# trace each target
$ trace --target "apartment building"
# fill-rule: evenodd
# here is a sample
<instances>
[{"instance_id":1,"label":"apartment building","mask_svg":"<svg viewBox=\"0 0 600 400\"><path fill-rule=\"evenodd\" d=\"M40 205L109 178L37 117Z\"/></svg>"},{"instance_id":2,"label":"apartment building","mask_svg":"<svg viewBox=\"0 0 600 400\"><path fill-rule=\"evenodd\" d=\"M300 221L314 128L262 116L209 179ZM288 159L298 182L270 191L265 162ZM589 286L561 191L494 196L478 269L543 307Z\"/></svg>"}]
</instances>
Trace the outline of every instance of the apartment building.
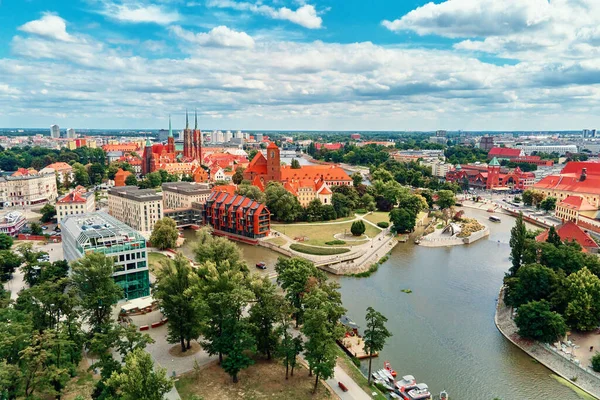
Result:
<instances>
[{"instance_id":1,"label":"apartment building","mask_svg":"<svg viewBox=\"0 0 600 400\"><path fill-rule=\"evenodd\" d=\"M164 216L163 207L162 195L151 189L140 189L135 186L125 186L121 187L113 187L108 192L108 198L109 214L137 231L144 233L151 233L155 223Z\"/></svg>"},{"instance_id":2,"label":"apartment building","mask_svg":"<svg viewBox=\"0 0 600 400\"><path fill-rule=\"evenodd\" d=\"M133 229L115 218L103 212L95 212L90 214L70 215L63 220L62 227L62 244L65 259L70 262L80 259L88 252L101 253L114 259L114 269L113 278L117 284L123 288L125 299L132 299L150 295L150 289L146 243L146 239Z\"/></svg>"},{"instance_id":3,"label":"apartment building","mask_svg":"<svg viewBox=\"0 0 600 400\"><path fill-rule=\"evenodd\" d=\"M204 204L211 194L211 190L208 184L191 182L169 182L162 185L164 208L170 210L191 208L192 203L199 203Z\"/></svg>"},{"instance_id":4,"label":"apartment building","mask_svg":"<svg viewBox=\"0 0 600 400\"><path fill-rule=\"evenodd\" d=\"M243 196L217 191L213 191L206 203L204 209L204 217L205 223L213 227L215 234L255 243L256 239L268 236L270 231L270 213L265 205Z\"/></svg>"},{"instance_id":5,"label":"apartment building","mask_svg":"<svg viewBox=\"0 0 600 400\"><path fill-rule=\"evenodd\" d=\"M0 192L4 198L4 205L9 206L14 206L19 205L23 206L40 204L55 200L57 197L56 177L54 173L40 173L35 170L21 168L11 175L7 176L0 180Z\"/></svg>"},{"instance_id":6,"label":"apartment building","mask_svg":"<svg viewBox=\"0 0 600 400\"><path fill-rule=\"evenodd\" d=\"M94 192L88 192L83 188L74 190L70 193L58 199L55 206L57 214L57 221L60 225L62 219L70 215L76 215L94 212L95 210L95 197Z\"/></svg>"}]
</instances>

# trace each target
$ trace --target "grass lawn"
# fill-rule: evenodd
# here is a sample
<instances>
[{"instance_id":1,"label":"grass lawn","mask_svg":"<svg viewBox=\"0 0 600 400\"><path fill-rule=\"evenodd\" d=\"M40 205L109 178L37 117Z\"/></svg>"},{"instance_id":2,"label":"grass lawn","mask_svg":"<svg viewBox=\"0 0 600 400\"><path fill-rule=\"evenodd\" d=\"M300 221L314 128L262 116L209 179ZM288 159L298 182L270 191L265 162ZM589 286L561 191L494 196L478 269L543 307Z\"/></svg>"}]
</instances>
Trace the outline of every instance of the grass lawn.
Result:
<instances>
[{"instance_id":1,"label":"grass lawn","mask_svg":"<svg viewBox=\"0 0 600 400\"><path fill-rule=\"evenodd\" d=\"M389 222L389 212L374 211L373 213L366 216L364 218L369 221L375 224L379 222Z\"/></svg>"},{"instance_id":2,"label":"grass lawn","mask_svg":"<svg viewBox=\"0 0 600 400\"><path fill-rule=\"evenodd\" d=\"M354 215L350 215L352 216L337 218L339 219L329 221L325 221L305 222L307 221L301 222L297 222L286 224L287 225L309 224L314 224L318 225L319 224L323 224L341 222L350 221L355 219L356 218ZM279 223L273 220L273 221L275 224Z\"/></svg>"},{"instance_id":3,"label":"grass lawn","mask_svg":"<svg viewBox=\"0 0 600 400\"><path fill-rule=\"evenodd\" d=\"M376 396L372 396L373 399L380 400L384 400L388 398L380 392L375 386L369 386L367 378L363 374L354 364L347 354L338 346L336 346L337 360L337 365L343 369L370 397L371 393L375 392L378 394Z\"/></svg>"},{"instance_id":4,"label":"grass lawn","mask_svg":"<svg viewBox=\"0 0 600 400\"><path fill-rule=\"evenodd\" d=\"M266 241L270 243L274 244L278 246L282 246L286 244L287 242L286 240L280 237L274 237L276 238L267 239Z\"/></svg>"},{"instance_id":5,"label":"grass lawn","mask_svg":"<svg viewBox=\"0 0 600 400\"><path fill-rule=\"evenodd\" d=\"M329 399L333 397L324 385L320 383L316 394L312 396L312 390L314 383L314 377L308 377L308 371L300 366L295 369L293 378L285 379L285 368L279 361L269 361L258 359L255 364L241 371L238 376L239 380L237 384L232 383L230 376L216 363L198 371L191 372L180 377L175 386L183 400L189 400L197 396L204 400L263 399L305 399L320 400Z\"/></svg>"},{"instance_id":6,"label":"grass lawn","mask_svg":"<svg viewBox=\"0 0 600 400\"><path fill-rule=\"evenodd\" d=\"M297 237L306 237L308 238L303 244L319 246L327 246L326 243L335 240L334 235L339 233L343 234L345 230L349 235L352 222L346 222L348 223L336 224L331 224L323 223L318 225L312 226L288 224L272 224L271 227L276 230L285 234L293 239ZM369 224L365 224L366 229L365 234L372 238L380 232L381 230ZM348 241L348 245L357 245L365 242L352 242Z\"/></svg>"},{"instance_id":7,"label":"grass lawn","mask_svg":"<svg viewBox=\"0 0 600 400\"><path fill-rule=\"evenodd\" d=\"M168 257L160 253L150 252L148 252L148 256L149 268L150 272L154 273L157 269L161 268L161 262L164 260L170 259Z\"/></svg>"},{"instance_id":8,"label":"grass lawn","mask_svg":"<svg viewBox=\"0 0 600 400\"><path fill-rule=\"evenodd\" d=\"M289 246L292 250L307 254L316 255L334 255L346 253L350 251L349 249L345 248L334 248L336 247L329 248L325 248L309 246L302 244L293 244Z\"/></svg>"}]
</instances>

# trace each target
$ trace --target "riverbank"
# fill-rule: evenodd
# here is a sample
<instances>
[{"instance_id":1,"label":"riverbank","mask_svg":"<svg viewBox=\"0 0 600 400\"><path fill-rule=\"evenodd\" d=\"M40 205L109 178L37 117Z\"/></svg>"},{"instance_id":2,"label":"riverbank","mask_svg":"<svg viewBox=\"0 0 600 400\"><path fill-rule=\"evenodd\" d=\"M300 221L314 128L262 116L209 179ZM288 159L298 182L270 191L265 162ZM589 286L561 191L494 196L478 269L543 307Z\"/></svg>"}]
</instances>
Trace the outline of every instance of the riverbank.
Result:
<instances>
[{"instance_id":1,"label":"riverbank","mask_svg":"<svg viewBox=\"0 0 600 400\"><path fill-rule=\"evenodd\" d=\"M503 301L504 293L504 286L499 293L494 321L497 328L502 334L507 339L534 359L570 383L597 399L600 399L600 375L586 370L582 367L576 365L547 346L538 342L522 339L518 334L518 329L512 317L512 308L506 306Z\"/></svg>"}]
</instances>

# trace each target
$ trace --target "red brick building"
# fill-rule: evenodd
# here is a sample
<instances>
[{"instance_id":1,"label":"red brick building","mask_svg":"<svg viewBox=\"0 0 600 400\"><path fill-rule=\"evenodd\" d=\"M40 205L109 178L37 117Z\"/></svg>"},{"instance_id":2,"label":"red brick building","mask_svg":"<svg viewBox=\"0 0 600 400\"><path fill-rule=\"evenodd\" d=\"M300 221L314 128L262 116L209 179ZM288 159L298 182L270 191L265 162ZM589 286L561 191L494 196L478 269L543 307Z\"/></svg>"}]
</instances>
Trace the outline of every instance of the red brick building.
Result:
<instances>
[{"instance_id":1,"label":"red brick building","mask_svg":"<svg viewBox=\"0 0 600 400\"><path fill-rule=\"evenodd\" d=\"M488 159L496 158L500 160L508 160L513 162L520 163L534 164L538 166L551 166L555 163L551 160L544 160L537 156L526 156L522 149L508 148L494 147L489 151L488 155Z\"/></svg>"},{"instance_id":2,"label":"red brick building","mask_svg":"<svg viewBox=\"0 0 600 400\"><path fill-rule=\"evenodd\" d=\"M510 169L501 167L497 159L493 158L487 166L483 165L466 165L464 166L458 165L446 174L446 181L462 184L467 181L470 187L490 189L506 188L521 189L526 189L534 184L535 175L530 172L523 172L520 168Z\"/></svg>"},{"instance_id":3,"label":"red brick building","mask_svg":"<svg viewBox=\"0 0 600 400\"><path fill-rule=\"evenodd\" d=\"M252 241L268 236L270 232L270 213L266 206L246 197L229 193L225 191L214 190L204 205L204 220L206 224L212 226L216 235L227 236L237 239L241 239L246 238Z\"/></svg>"}]
</instances>

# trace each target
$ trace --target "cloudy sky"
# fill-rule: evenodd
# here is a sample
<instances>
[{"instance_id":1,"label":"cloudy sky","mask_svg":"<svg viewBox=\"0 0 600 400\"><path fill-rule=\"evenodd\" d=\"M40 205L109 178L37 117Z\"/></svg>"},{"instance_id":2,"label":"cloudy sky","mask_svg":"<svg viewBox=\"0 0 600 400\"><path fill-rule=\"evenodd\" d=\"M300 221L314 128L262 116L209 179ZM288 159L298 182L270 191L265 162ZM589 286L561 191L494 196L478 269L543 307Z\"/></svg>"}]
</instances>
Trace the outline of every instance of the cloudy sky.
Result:
<instances>
[{"instance_id":1,"label":"cloudy sky","mask_svg":"<svg viewBox=\"0 0 600 400\"><path fill-rule=\"evenodd\" d=\"M0 0L0 127L47 127L54 122L65 128L164 128L171 112L175 128L183 126L185 108L198 110L201 129L382 130L550 130L600 128L600 0L453 0L429 2L417 0Z\"/></svg>"}]
</instances>

